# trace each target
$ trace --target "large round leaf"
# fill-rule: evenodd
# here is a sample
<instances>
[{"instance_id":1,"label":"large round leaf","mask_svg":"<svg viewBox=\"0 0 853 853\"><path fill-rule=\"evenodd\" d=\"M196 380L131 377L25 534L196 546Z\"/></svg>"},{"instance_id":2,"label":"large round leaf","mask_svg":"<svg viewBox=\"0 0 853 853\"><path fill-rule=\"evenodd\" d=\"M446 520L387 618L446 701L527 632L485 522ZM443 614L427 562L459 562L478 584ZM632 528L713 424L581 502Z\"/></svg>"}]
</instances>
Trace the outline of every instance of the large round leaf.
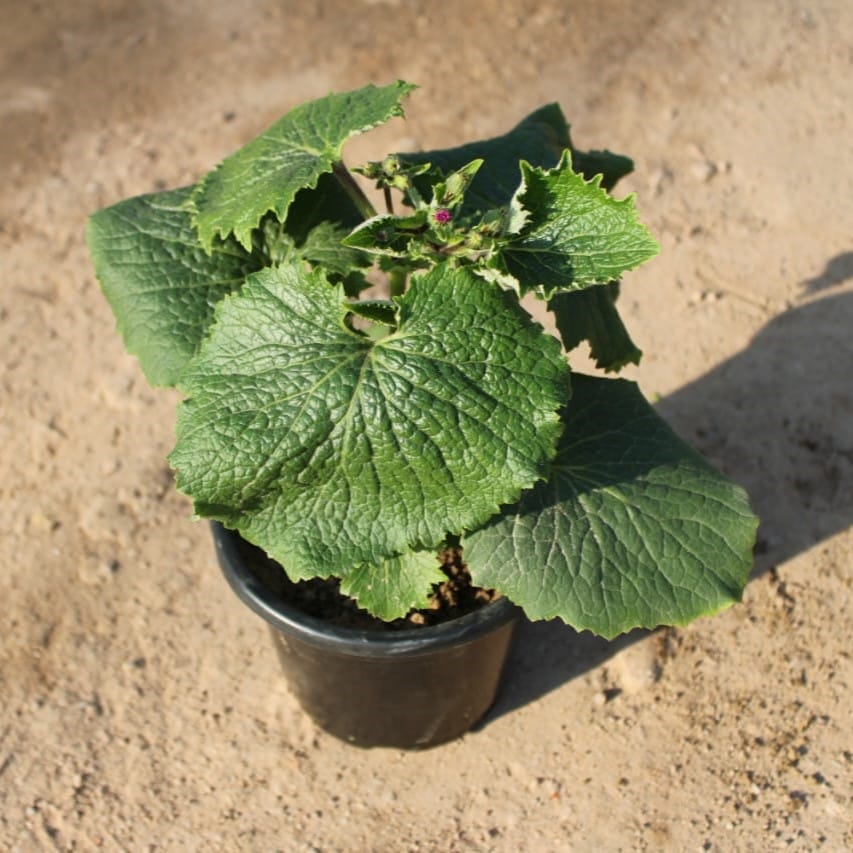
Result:
<instances>
[{"instance_id":1,"label":"large round leaf","mask_svg":"<svg viewBox=\"0 0 853 853\"><path fill-rule=\"evenodd\" d=\"M248 274L262 268L265 260L258 251L248 252L234 240L216 241L208 254L203 250L185 207L193 187L178 189L131 198L97 212L89 219L87 237L97 276L107 299L114 312L128 351L137 356L147 379L154 385L174 385L185 364L196 351L213 317L215 303L226 294L238 288Z\"/></svg>"},{"instance_id":2,"label":"large round leaf","mask_svg":"<svg viewBox=\"0 0 853 853\"><path fill-rule=\"evenodd\" d=\"M518 307L515 298L464 269L452 270L445 263L419 278L399 301L398 331L377 342L347 329L341 291L299 266L287 265L253 274L241 291L222 302L210 336L186 372L181 386L190 396L180 410L177 445L171 457L181 489L194 498L197 512L234 527L285 565L292 577L345 573L354 566L402 553L412 546L434 547L447 535L482 523L546 473L561 428L557 411L567 396L568 369L557 344Z\"/></svg>"},{"instance_id":3,"label":"large round leaf","mask_svg":"<svg viewBox=\"0 0 853 853\"><path fill-rule=\"evenodd\" d=\"M653 628L662 624L685 624L700 615L713 613L738 600L748 577L757 522L751 513L745 491L724 477L676 436L642 396L633 382L599 379L573 374L573 396L564 416L565 427L550 478L525 494L521 502L464 540L465 557L476 583L500 589L533 619L559 617L577 629L587 629L609 638L636 627Z\"/></svg>"}]
</instances>

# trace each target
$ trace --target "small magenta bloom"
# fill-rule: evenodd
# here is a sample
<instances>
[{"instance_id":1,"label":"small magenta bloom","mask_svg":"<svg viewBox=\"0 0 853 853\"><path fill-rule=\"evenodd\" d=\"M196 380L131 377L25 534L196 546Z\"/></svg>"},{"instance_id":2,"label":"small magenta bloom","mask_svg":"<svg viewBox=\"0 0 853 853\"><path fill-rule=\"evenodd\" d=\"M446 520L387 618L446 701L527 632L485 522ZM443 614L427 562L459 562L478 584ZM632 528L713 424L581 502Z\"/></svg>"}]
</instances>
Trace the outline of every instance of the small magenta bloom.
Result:
<instances>
[{"instance_id":1,"label":"small magenta bloom","mask_svg":"<svg viewBox=\"0 0 853 853\"><path fill-rule=\"evenodd\" d=\"M435 221L440 224L444 224L452 220L452 213L448 209L444 208L438 208L433 215Z\"/></svg>"}]
</instances>

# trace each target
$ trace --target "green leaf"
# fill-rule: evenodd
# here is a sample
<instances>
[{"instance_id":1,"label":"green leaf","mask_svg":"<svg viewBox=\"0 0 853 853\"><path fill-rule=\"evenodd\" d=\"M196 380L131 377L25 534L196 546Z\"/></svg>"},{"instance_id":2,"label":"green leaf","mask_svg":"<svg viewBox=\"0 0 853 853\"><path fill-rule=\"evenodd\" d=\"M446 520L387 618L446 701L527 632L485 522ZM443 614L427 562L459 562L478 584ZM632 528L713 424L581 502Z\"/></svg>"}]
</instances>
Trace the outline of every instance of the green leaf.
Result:
<instances>
[{"instance_id":1,"label":"green leaf","mask_svg":"<svg viewBox=\"0 0 853 853\"><path fill-rule=\"evenodd\" d=\"M415 551L386 559L375 565L362 565L350 571L342 578L340 588L342 593L356 599L359 605L373 615L387 621L403 617L411 610L428 607L433 585L446 581L434 551Z\"/></svg>"},{"instance_id":2,"label":"green leaf","mask_svg":"<svg viewBox=\"0 0 853 853\"><path fill-rule=\"evenodd\" d=\"M522 293L541 287L548 296L556 290L579 290L591 285L608 283L657 254L659 247L637 216L633 196L620 200L613 199L601 188L599 177L589 182L572 170L570 158L567 152L555 169L543 170L522 162L522 181L512 204L524 213L520 232L502 250L508 271L521 283Z\"/></svg>"},{"instance_id":3,"label":"green leaf","mask_svg":"<svg viewBox=\"0 0 853 853\"><path fill-rule=\"evenodd\" d=\"M344 246L376 254L392 257L402 256L406 254L413 235L411 229L406 226L409 221L422 220L418 225L422 225L426 218L421 215L404 219L391 214L379 214L363 222L343 239Z\"/></svg>"},{"instance_id":4,"label":"green leaf","mask_svg":"<svg viewBox=\"0 0 853 853\"><path fill-rule=\"evenodd\" d=\"M343 321L348 310L340 287L331 287L321 275L294 265L265 270L251 277L241 291L221 302L212 331L180 384L190 397L179 409L177 445L171 457L179 487L194 498L197 513L236 529L284 565L292 578L339 573L415 548L437 546L447 535L480 524L545 474L561 428L556 412L566 400L568 369L557 342L533 323L511 295L475 277L470 271L440 265L416 280L399 300L399 329L377 342L347 329Z\"/></svg>"},{"instance_id":5,"label":"green leaf","mask_svg":"<svg viewBox=\"0 0 853 853\"><path fill-rule=\"evenodd\" d=\"M446 174L454 172L481 158L484 162L466 192L462 214L486 210L508 204L518 185L520 175L519 162L522 158L539 166L550 167L557 163L563 150L568 144L568 129L559 106L550 104L535 111L506 134L490 139L473 142L456 148L399 154L400 160L407 164L429 164ZM427 174L415 178L414 184L424 197L429 198L434 177Z\"/></svg>"},{"instance_id":6,"label":"green leaf","mask_svg":"<svg viewBox=\"0 0 853 853\"><path fill-rule=\"evenodd\" d=\"M433 192L431 208L446 207L454 209L462 205L468 190L477 173L483 164L483 159L477 159L446 175L444 179L432 187Z\"/></svg>"},{"instance_id":7,"label":"green leaf","mask_svg":"<svg viewBox=\"0 0 853 853\"><path fill-rule=\"evenodd\" d=\"M607 285L591 287L584 290L556 294L548 303L549 310L553 312L565 349L569 351L585 340L589 341L592 355L597 366L607 371L618 371L629 363L639 364L642 354L631 339L615 306L619 291L619 282L613 282Z\"/></svg>"},{"instance_id":8,"label":"green leaf","mask_svg":"<svg viewBox=\"0 0 853 853\"><path fill-rule=\"evenodd\" d=\"M192 197L195 223L204 246L209 250L216 235L224 237L232 232L244 247L251 246L251 234L266 213L273 211L281 222L299 189L315 187L321 175L331 171L334 163L340 160L342 146L347 139L383 123L392 117L402 115L401 101L415 86L400 81L380 89L371 85L355 91L330 95L298 106L260 135L225 160L201 181Z\"/></svg>"},{"instance_id":9,"label":"green leaf","mask_svg":"<svg viewBox=\"0 0 853 853\"><path fill-rule=\"evenodd\" d=\"M331 173L325 173L319 177L316 187L306 188L299 191L288 208L285 223L285 230L292 238L297 245L303 244L312 230L325 222L338 226L348 232L363 220L362 215L340 183Z\"/></svg>"},{"instance_id":10,"label":"green leaf","mask_svg":"<svg viewBox=\"0 0 853 853\"><path fill-rule=\"evenodd\" d=\"M364 253L344 245L342 241L347 236L348 231L329 222L322 222L311 231L299 249L299 254L313 266L319 266L331 276L344 277L354 270L370 266L371 261Z\"/></svg>"},{"instance_id":11,"label":"green leaf","mask_svg":"<svg viewBox=\"0 0 853 853\"><path fill-rule=\"evenodd\" d=\"M565 147L570 149L572 162L574 170L584 176L588 180L592 180L596 175L601 175L601 186L608 191L623 177L631 173L634 166L633 161L627 156L616 154L607 150L594 150L587 152L578 151L570 144Z\"/></svg>"},{"instance_id":12,"label":"green leaf","mask_svg":"<svg viewBox=\"0 0 853 853\"><path fill-rule=\"evenodd\" d=\"M472 142L456 148L400 154L399 159L407 164L429 164L446 174L459 170L472 160L483 159L485 163L467 191L462 213L471 213L508 205L516 190L520 177L519 161L524 160L536 166L550 168L557 165L564 150L570 149L576 170L589 179L601 173L603 187L610 190L620 178L633 171L633 163L630 158L607 151L582 152L574 148L567 123L559 105L552 103L537 109L506 134L491 139ZM429 197L434 178L427 174L415 178L414 184L424 197Z\"/></svg>"},{"instance_id":13,"label":"green leaf","mask_svg":"<svg viewBox=\"0 0 853 853\"><path fill-rule=\"evenodd\" d=\"M153 385L173 386L185 364L196 351L212 319L215 304L226 294L238 288L248 274L262 268L264 261L259 252L248 252L233 240L216 241L210 254L204 251L184 207L193 187L134 197L97 212L89 218L87 238L97 277L116 318L128 352L137 356L148 381Z\"/></svg>"},{"instance_id":14,"label":"green leaf","mask_svg":"<svg viewBox=\"0 0 853 853\"><path fill-rule=\"evenodd\" d=\"M465 558L476 584L501 590L533 619L559 617L577 629L587 629L609 638L636 627L653 628L661 624L683 625L698 616L713 613L739 600L750 570L757 519L751 514L745 492L720 474L678 438L646 402L635 385L623 380L599 379L573 374L573 395L564 417L565 429L549 480L528 491L517 506L506 509L502 516L464 538Z\"/></svg>"}]
</instances>

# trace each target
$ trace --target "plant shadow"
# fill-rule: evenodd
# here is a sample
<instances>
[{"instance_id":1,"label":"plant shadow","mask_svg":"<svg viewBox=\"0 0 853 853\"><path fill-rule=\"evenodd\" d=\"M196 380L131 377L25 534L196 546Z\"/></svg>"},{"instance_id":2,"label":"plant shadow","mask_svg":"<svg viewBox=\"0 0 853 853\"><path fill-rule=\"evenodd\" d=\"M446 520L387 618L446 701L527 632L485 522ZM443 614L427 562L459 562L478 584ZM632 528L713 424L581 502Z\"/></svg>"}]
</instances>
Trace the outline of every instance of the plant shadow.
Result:
<instances>
[{"instance_id":1,"label":"plant shadow","mask_svg":"<svg viewBox=\"0 0 853 853\"><path fill-rule=\"evenodd\" d=\"M656 408L674 429L728 476L745 487L761 520L752 579L853 525L853 291L826 293L853 276L853 251L832 258L822 274L803 283L803 296L792 308L771 320L742 351L660 402ZM635 631L609 642L585 632L578 633L558 620L537 624L522 619L507 666L502 694L481 725L528 703L597 666L651 632Z\"/></svg>"}]
</instances>

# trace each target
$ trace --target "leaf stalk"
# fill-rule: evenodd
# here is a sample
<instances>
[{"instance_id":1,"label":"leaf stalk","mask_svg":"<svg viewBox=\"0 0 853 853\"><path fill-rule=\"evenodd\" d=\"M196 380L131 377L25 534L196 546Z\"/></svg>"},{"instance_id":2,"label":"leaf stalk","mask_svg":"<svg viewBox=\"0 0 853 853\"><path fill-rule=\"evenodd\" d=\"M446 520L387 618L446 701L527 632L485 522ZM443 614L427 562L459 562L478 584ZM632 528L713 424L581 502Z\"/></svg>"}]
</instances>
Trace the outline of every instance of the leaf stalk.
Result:
<instances>
[{"instance_id":1,"label":"leaf stalk","mask_svg":"<svg viewBox=\"0 0 853 853\"><path fill-rule=\"evenodd\" d=\"M341 186L355 205L365 220L369 219L377 215L377 212L360 187L342 161L336 161L332 167L333 174Z\"/></svg>"}]
</instances>

